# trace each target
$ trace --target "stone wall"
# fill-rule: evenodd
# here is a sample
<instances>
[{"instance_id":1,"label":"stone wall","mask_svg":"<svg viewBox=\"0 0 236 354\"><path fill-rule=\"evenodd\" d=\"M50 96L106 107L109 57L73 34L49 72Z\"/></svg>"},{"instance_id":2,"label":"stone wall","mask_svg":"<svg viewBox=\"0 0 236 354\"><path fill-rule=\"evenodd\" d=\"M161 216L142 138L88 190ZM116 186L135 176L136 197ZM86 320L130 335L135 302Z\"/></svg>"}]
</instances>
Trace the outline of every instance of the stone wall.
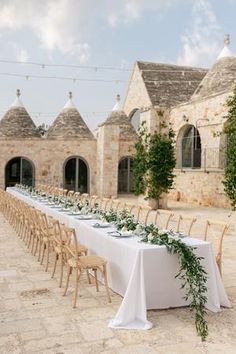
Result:
<instances>
[{"instance_id":1,"label":"stone wall","mask_svg":"<svg viewBox=\"0 0 236 354\"><path fill-rule=\"evenodd\" d=\"M96 140L53 140L40 138L42 139L30 139L14 140L10 139L6 140L1 139L0 144L0 185L3 189L5 186L5 167L8 161L15 157L25 157L32 161L35 167L35 179L36 183L47 183L59 186L63 186L63 167L66 159L73 156L78 156L87 161L89 168L89 176L90 192L95 195L96 191Z\"/></svg>"},{"instance_id":2,"label":"stone wall","mask_svg":"<svg viewBox=\"0 0 236 354\"><path fill-rule=\"evenodd\" d=\"M98 138L97 142L98 146L97 155L97 166L98 176L97 190L99 196L109 197L117 195L118 171L119 151L119 132L120 134L119 126L115 125L104 125L99 128L98 133Z\"/></svg>"},{"instance_id":3,"label":"stone wall","mask_svg":"<svg viewBox=\"0 0 236 354\"><path fill-rule=\"evenodd\" d=\"M225 116L227 113L227 105L226 103L229 93L213 97L207 100L197 101L175 107L170 113L170 121L176 134L176 152L178 170L176 170L175 187L173 191L169 194L169 198L206 205L222 207L228 207L230 204L228 199L224 192L222 183L223 173L223 163L224 145L222 132L225 122ZM197 127L201 138L201 169L181 168L181 139L185 129L189 124Z\"/></svg>"},{"instance_id":4,"label":"stone wall","mask_svg":"<svg viewBox=\"0 0 236 354\"><path fill-rule=\"evenodd\" d=\"M210 206L226 208L230 207L230 202L225 193L222 182L223 176L223 171L208 172L208 173L200 170L198 171L190 170L188 171L175 171L176 179L175 177L174 189L170 191L168 195L168 199L206 206Z\"/></svg>"},{"instance_id":5,"label":"stone wall","mask_svg":"<svg viewBox=\"0 0 236 354\"><path fill-rule=\"evenodd\" d=\"M124 104L124 110L128 117L129 117L132 112L135 109L141 109L147 107L151 107L151 102L144 83L139 70L136 63L135 63L133 73L130 79L127 92L126 98Z\"/></svg>"}]
</instances>

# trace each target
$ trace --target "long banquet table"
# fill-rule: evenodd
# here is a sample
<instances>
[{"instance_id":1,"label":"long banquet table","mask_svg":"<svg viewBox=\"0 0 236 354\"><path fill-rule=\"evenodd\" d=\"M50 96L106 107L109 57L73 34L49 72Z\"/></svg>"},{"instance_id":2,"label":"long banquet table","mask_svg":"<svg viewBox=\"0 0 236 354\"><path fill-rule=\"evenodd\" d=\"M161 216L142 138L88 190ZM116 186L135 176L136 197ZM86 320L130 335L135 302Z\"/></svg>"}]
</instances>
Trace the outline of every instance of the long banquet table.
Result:
<instances>
[{"instance_id":1,"label":"long banquet table","mask_svg":"<svg viewBox=\"0 0 236 354\"><path fill-rule=\"evenodd\" d=\"M91 254L97 254L107 259L108 263L108 282L111 289L122 296L123 300L115 318L109 322L109 326L113 328L138 329L148 329L152 327L152 323L147 320L147 309L162 309L174 307L187 306L188 302L183 298L185 294L181 286L180 280L175 278L179 268L179 262L177 256L168 254L165 246L158 246L139 242L140 239L136 236L128 238L115 238L106 233L115 228L98 229L91 226L97 221L93 220L78 220L75 216L69 215L56 209L20 192L15 188L7 188L7 192L20 199L71 227L75 228L77 236L81 243L85 244L89 249ZM214 256L212 246L209 242L202 241L198 239L186 237L183 241L196 248L195 251L197 255L203 257L202 261L208 276L207 285L207 299L206 308L212 312L216 312L220 311L220 306L229 307L231 306L224 288Z\"/></svg>"}]
</instances>

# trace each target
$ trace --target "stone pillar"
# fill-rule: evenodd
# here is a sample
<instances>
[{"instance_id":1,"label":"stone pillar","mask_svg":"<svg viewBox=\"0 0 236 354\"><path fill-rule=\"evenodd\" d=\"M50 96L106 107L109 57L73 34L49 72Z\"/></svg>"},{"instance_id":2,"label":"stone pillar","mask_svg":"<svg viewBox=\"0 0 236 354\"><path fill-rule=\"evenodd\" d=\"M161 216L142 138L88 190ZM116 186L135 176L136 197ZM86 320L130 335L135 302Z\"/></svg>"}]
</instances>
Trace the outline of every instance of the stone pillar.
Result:
<instances>
[{"instance_id":1,"label":"stone pillar","mask_svg":"<svg viewBox=\"0 0 236 354\"><path fill-rule=\"evenodd\" d=\"M108 197L117 196L118 180L118 174L119 152L119 136L120 128L116 125L105 124L98 128L97 147L97 168L98 174L97 187L98 195L102 197Z\"/></svg>"}]
</instances>

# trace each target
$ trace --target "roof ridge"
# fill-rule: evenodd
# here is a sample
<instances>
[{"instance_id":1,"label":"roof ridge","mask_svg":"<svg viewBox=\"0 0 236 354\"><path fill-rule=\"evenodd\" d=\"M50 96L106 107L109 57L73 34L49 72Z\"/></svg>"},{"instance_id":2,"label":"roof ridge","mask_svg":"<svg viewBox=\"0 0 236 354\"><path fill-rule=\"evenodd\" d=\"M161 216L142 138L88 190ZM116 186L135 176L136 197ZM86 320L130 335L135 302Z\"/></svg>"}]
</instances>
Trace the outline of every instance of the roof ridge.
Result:
<instances>
[{"instance_id":1,"label":"roof ridge","mask_svg":"<svg viewBox=\"0 0 236 354\"><path fill-rule=\"evenodd\" d=\"M157 65L157 66L159 65L170 66L178 68L187 68L193 70L209 71L209 68L195 67L191 66L187 65L189 66L175 64L169 63L155 62L147 61L137 60L137 64L139 65L140 64L153 65Z\"/></svg>"}]
</instances>

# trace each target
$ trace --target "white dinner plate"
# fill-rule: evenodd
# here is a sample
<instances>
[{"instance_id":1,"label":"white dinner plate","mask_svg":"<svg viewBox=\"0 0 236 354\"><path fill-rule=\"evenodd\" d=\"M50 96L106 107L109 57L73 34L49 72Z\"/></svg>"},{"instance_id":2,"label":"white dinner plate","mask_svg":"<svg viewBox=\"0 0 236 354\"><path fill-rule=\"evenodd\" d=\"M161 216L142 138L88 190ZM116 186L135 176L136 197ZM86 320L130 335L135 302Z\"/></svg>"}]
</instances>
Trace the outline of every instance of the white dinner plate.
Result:
<instances>
[{"instance_id":1,"label":"white dinner plate","mask_svg":"<svg viewBox=\"0 0 236 354\"><path fill-rule=\"evenodd\" d=\"M105 222L104 223L100 223L98 222L92 225L94 228L105 228L110 227L110 224Z\"/></svg>"},{"instance_id":2,"label":"white dinner plate","mask_svg":"<svg viewBox=\"0 0 236 354\"><path fill-rule=\"evenodd\" d=\"M90 220L93 218L89 215L80 215L76 217L78 220Z\"/></svg>"},{"instance_id":3,"label":"white dinner plate","mask_svg":"<svg viewBox=\"0 0 236 354\"><path fill-rule=\"evenodd\" d=\"M132 237L133 235L133 233L131 232L127 232L113 231L115 232L110 232L109 234L114 237L121 238Z\"/></svg>"}]
</instances>

